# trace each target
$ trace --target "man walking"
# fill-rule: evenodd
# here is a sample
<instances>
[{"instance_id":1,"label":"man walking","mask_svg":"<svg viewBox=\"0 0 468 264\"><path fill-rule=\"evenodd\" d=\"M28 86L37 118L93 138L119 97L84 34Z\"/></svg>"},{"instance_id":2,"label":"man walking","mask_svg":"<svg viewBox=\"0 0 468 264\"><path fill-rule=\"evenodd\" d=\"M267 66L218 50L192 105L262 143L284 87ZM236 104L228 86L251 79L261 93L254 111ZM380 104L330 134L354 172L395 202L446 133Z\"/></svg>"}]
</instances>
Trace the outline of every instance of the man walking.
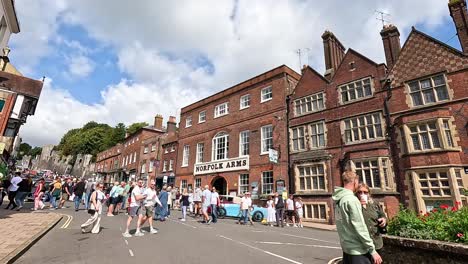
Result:
<instances>
[{"instance_id":1,"label":"man walking","mask_svg":"<svg viewBox=\"0 0 468 264\"><path fill-rule=\"evenodd\" d=\"M362 206L358 199L354 194L359 185L359 177L355 172L347 171L342 174L344 187L336 187L332 198L335 203L335 217L337 230L340 238L340 242L343 252L343 263L346 264L379 264L383 262L380 256L377 252L368 231L362 212Z\"/></svg>"},{"instance_id":2,"label":"man walking","mask_svg":"<svg viewBox=\"0 0 468 264\"><path fill-rule=\"evenodd\" d=\"M9 203L5 209L9 209L10 205L12 205L11 211L17 207L17 205L15 202L15 198L19 187L18 185L22 180L21 176L21 172L15 172L15 176L10 180L10 184L11 183L8 188L8 195Z\"/></svg>"},{"instance_id":3,"label":"man walking","mask_svg":"<svg viewBox=\"0 0 468 264\"><path fill-rule=\"evenodd\" d=\"M291 221L292 225L292 226L297 227L295 221L295 212L294 199L293 194L290 194L289 198L286 201L286 215L287 219L286 222L286 226L290 226L288 222Z\"/></svg>"},{"instance_id":4,"label":"man walking","mask_svg":"<svg viewBox=\"0 0 468 264\"><path fill-rule=\"evenodd\" d=\"M207 185L205 185L204 190L202 193L202 211L204 218L204 223L205 223L209 224L211 221L208 215L208 207L210 206L211 202L211 193L209 190L209 186Z\"/></svg>"},{"instance_id":5,"label":"man walking","mask_svg":"<svg viewBox=\"0 0 468 264\"><path fill-rule=\"evenodd\" d=\"M75 184L73 193L75 194L74 201L75 211L77 211L79 210L79 206L82 200L83 194L85 191L86 184L85 183L84 178L80 178L82 179L77 183Z\"/></svg>"},{"instance_id":6,"label":"man walking","mask_svg":"<svg viewBox=\"0 0 468 264\"><path fill-rule=\"evenodd\" d=\"M126 225L126 229L124 233L123 232L123 236L128 238L132 236L129 232L129 228L132 221L134 217L138 217L139 211L141 205L141 201L146 198L143 194L143 180L139 179L137 182L137 184L133 189L131 193L130 200L130 205L129 203L130 208ZM135 235L136 236L143 236L139 228L139 221L137 221L137 229Z\"/></svg>"},{"instance_id":7,"label":"man walking","mask_svg":"<svg viewBox=\"0 0 468 264\"><path fill-rule=\"evenodd\" d=\"M157 230L153 228L153 219L154 207L157 203L159 206L163 206L162 205L158 198L155 188L155 181L151 180L149 187L144 191L144 196L146 196L145 200L144 198L142 209L139 216L139 228L136 229L139 230L145 223L147 220L149 223L150 229L150 233L155 235L158 231Z\"/></svg>"},{"instance_id":8,"label":"man walking","mask_svg":"<svg viewBox=\"0 0 468 264\"><path fill-rule=\"evenodd\" d=\"M202 195L202 192L199 186L195 189L195 191L193 194L194 212L195 217L199 216L200 215Z\"/></svg>"},{"instance_id":9,"label":"man walking","mask_svg":"<svg viewBox=\"0 0 468 264\"><path fill-rule=\"evenodd\" d=\"M65 202L69 200L70 197L72 192L71 189L72 180L71 178L67 178L62 186L62 194L60 202L58 207L61 208L65 205Z\"/></svg>"},{"instance_id":10,"label":"man walking","mask_svg":"<svg viewBox=\"0 0 468 264\"><path fill-rule=\"evenodd\" d=\"M276 212L276 216L277 226L280 227L284 227L284 201L282 196L279 196L277 192L276 191L274 201ZM280 224L281 222L281 226Z\"/></svg>"},{"instance_id":11,"label":"man walking","mask_svg":"<svg viewBox=\"0 0 468 264\"><path fill-rule=\"evenodd\" d=\"M252 205L252 202L250 192L246 192L244 196L241 200L241 205L240 205L242 216L243 222L239 221L240 223L244 225L248 223L247 222L249 218L249 210Z\"/></svg>"},{"instance_id":12,"label":"man walking","mask_svg":"<svg viewBox=\"0 0 468 264\"><path fill-rule=\"evenodd\" d=\"M220 203L219 195L217 192L216 188L213 186L211 195L210 199L211 213L212 218L212 222L215 223L217 222L217 209Z\"/></svg>"},{"instance_id":13,"label":"man walking","mask_svg":"<svg viewBox=\"0 0 468 264\"><path fill-rule=\"evenodd\" d=\"M89 204L90 196L93 191L93 183L89 178L86 182L85 190L84 201L85 209L88 210L89 206Z\"/></svg>"}]
</instances>

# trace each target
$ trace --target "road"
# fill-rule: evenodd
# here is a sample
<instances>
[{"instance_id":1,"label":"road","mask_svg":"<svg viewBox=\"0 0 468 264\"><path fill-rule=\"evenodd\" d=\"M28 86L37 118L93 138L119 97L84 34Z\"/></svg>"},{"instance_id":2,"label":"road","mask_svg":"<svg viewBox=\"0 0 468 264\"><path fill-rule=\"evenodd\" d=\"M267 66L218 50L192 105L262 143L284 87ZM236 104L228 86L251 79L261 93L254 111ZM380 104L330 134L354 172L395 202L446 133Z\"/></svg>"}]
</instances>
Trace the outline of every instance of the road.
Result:
<instances>
[{"instance_id":1,"label":"road","mask_svg":"<svg viewBox=\"0 0 468 264\"><path fill-rule=\"evenodd\" d=\"M69 209L62 209L57 211L65 216L59 224L18 259L15 263L83 263L98 264L109 263L166 263L171 264L186 263L221 263L225 264L252 263L258 264L263 263L276 264L285 263L326 263L331 259L341 255L337 232L304 228L302 229L289 227L281 228L265 226L258 224L251 226L240 226L236 224L234 219L220 219L217 224L205 225L189 217L185 223L177 219L181 212L173 211L170 220L165 222L155 222L155 226L159 231L158 235L146 233L143 237L124 238L122 234L127 216L122 214L114 217L102 216L101 225L102 231L98 234L81 234L80 225L85 222L88 216L85 210L76 211Z\"/></svg>"}]
</instances>

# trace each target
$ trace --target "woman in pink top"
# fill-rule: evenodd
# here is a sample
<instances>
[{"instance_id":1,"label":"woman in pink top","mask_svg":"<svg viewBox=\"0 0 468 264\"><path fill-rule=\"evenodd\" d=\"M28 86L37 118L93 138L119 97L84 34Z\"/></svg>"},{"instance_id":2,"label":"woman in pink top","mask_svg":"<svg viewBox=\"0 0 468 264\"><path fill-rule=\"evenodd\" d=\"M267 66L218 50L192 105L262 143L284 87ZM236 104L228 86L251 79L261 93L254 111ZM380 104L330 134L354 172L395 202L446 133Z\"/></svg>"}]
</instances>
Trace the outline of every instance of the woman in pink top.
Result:
<instances>
[{"instance_id":1,"label":"woman in pink top","mask_svg":"<svg viewBox=\"0 0 468 264\"><path fill-rule=\"evenodd\" d=\"M45 183L44 179L40 179L38 184L35 190L34 195L34 206L33 210L43 209L45 206L43 202L42 201L43 196L45 192Z\"/></svg>"}]
</instances>

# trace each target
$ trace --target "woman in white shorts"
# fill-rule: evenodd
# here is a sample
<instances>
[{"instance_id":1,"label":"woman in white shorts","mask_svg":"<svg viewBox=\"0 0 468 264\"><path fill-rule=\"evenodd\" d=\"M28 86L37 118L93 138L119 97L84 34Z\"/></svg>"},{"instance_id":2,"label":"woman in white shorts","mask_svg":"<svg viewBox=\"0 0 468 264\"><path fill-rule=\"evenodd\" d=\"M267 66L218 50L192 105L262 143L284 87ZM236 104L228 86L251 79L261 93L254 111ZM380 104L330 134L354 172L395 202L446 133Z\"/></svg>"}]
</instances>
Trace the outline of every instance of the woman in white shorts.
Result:
<instances>
[{"instance_id":1,"label":"woman in white shorts","mask_svg":"<svg viewBox=\"0 0 468 264\"><path fill-rule=\"evenodd\" d=\"M296 221L299 227L303 228L302 220L303 216L303 204L302 199L301 197L297 197L295 202L296 216Z\"/></svg>"}]
</instances>

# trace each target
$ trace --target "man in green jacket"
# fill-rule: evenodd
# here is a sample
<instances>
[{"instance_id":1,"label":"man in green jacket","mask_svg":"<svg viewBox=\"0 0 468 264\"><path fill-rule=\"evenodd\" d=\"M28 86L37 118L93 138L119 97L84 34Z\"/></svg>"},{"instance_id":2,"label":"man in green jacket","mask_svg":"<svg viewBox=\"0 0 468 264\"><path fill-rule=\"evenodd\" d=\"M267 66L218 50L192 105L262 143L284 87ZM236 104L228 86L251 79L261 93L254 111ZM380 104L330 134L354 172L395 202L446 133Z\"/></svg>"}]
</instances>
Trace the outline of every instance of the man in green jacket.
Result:
<instances>
[{"instance_id":1,"label":"man in green jacket","mask_svg":"<svg viewBox=\"0 0 468 264\"><path fill-rule=\"evenodd\" d=\"M344 188L336 187L332 198L335 203L335 215L336 225L340 238L340 242L343 252L343 263L346 264L379 264L383 262L380 256L376 251L375 247L367 229L365 221L363 217L361 204L354 193L357 190L359 182L359 177L355 172L347 171L342 174Z\"/></svg>"}]
</instances>

